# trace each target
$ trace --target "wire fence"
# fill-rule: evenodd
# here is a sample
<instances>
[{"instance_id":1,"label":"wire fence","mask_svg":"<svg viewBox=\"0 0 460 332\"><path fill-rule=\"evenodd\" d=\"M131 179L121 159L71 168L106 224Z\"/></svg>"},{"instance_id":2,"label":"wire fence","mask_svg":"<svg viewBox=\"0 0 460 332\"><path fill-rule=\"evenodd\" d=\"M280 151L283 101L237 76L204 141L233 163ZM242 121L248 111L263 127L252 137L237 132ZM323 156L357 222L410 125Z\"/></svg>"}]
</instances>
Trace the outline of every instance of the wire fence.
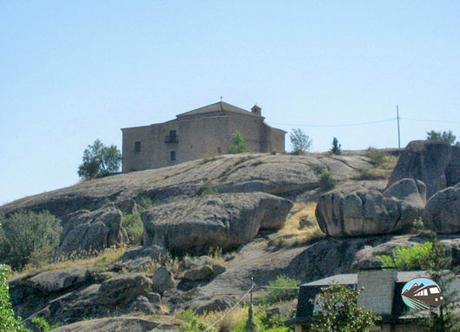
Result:
<instances>
[{"instance_id":1,"label":"wire fence","mask_svg":"<svg viewBox=\"0 0 460 332\"><path fill-rule=\"evenodd\" d=\"M252 296L251 292L252 292L258 289L262 289L267 290L273 289L282 290L280 289L289 290L297 290L301 287L300 286L296 287L282 287L264 286L260 286L256 284L252 281L252 284L249 290L242 295L234 305L224 311L224 313L210 325L209 325L205 331L208 332L220 322L228 315L234 310L249 296L251 296L251 306L252 304ZM221 295L241 295L241 293L235 294L237 293L226 293ZM215 297L219 294L214 294Z\"/></svg>"}]
</instances>

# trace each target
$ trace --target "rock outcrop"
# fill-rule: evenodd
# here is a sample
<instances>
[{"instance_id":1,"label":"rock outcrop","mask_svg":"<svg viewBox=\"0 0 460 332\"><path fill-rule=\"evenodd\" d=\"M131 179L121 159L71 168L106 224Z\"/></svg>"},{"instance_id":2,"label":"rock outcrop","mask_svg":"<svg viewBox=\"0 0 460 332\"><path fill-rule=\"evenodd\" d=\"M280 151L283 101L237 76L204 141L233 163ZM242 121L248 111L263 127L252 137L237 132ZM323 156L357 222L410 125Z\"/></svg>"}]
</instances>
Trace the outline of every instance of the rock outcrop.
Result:
<instances>
[{"instance_id":1,"label":"rock outcrop","mask_svg":"<svg viewBox=\"0 0 460 332\"><path fill-rule=\"evenodd\" d=\"M397 164L389 180L389 185L403 178L412 178L420 180L426 184L428 197L430 197L438 191L460 182L460 147L456 146L451 146L445 143L433 141L411 141L402 152Z\"/></svg>"},{"instance_id":2,"label":"rock outcrop","mask_svg":"<svg viewBox=\"0 0 460 332\"><path fill-rule=\"evenodd\" d=\"M99 303L117 306L123 304L130 303L140 295L145 295L151 291L153 282L142 273L129 273L106 280L102 283L98 291L97 298Z\"/></svg>"},{"instance_id":3,"label":"rock outcrop","mask_svg":"<svg viewBox=\"0 0 460 332\"><path fill-rule=\"evenodd\" d=\"M119 271L140 272L144 271L147 267L163 261L171 257L169 253L165 248L155 245L150 246L142 247L136 247L126 251L119 259L114 266L114 270Z\"/></svg>"},{"instance_id":4,"label":"rock outcrop","mask_svg":"<svg viewBox=\"0 0 460 332\"><path fill-rule=\"evenodd\" d=\"M265 193L240 193L238 194L228 194L206 195L170 203L151 208L142 214L144 225L144 245L156 244L165 247L172 251L179 252L206 252L211 248L218 248L227 249L246 243L255 237L260 229L279 229L284 223L287 215L292 206L291 201Z\"/></svg>"},{"instance_id":5,"label":"rock outcrop","mask_svg":"<svg viewBox=\"0 0 460 332\"><path fill-rule=\"evenodd\" d=\"M449 233L456 233L460 232L460 183L452 187L449 187L438 192L431 197L427 203L425 211L424 218L427 224L438 233L448 234Z\"/></svg>"},{"instance_id":6,"label":"rock outcrop","mask_svg":"<svg viewBox=\"0 0 460 332\"><path fill-rule=\"evenodd\" d=\"M175 287L175 281L172 273L166 268L162 266L155 270L152 280L153 282L153 290L161 294L170 289Z\"/></svg>"},{"instance_id":7,"label":"rock outcrop","mask_svg":"<svg viewBox=\"0 0 460 332\"><path fill-rule=\"evenodd\" d=\"M370 161L366 157L357 155L330 156L326 155L310 155L302 156L255 154L241 154L239 155L226 155L183 163L175 166L116 175L82 182L69 187L21 199L0 207L0 213L7 215L19 210L48 211L60 219L63 225L60 253L64 255L74 252L86 252L97 251L126 241L126 234L124 230L122 214L135 212L145 197L157 204L163 204L177 199L194 197L211 192L228 193L245 193L264 192L284 196L295 195L300 192L319 190L321 173L328 171L334 177L341 180L351 179L359 174L359 170L371 167Z\"/></svg>"},{"instance_id":8,"label":"rock outcrop","mask_svg":"<svg viewBox=\"0 0 460 332\"><path fill-rule=\"evenodd\" d=\"M93 211L82 210L72 213L63 219L63 233L59 250L61 254L69 254L75 252L96 252L109 247L125 242L127 238L125 230L122 227L122 213L117 209L110 206Z\"/></svg>"},{"instance_id":9,"label":"rock outcrop","mask_svg":"<svg viewBox=\"0 0 460 332\"><path fill-rule=\"evenodd\" d=\"M86 268L74 267L60 270L48 271L42 272L28 279L28 283L30 287L44 294L55 293L61 292L79 286L88 281L90 277L88 272Z\"/></svg>"},{"instance_id":10,"label":"rock outcrop","mask_svg":"<svg viewBox=\"0 0 460 332\"><path fill-rule=\"evenodd\" d=\"M411 179L403 179L394 183L384 191L358 189L345 192L338 190L331 191L322 195L319 200L316 210L317 219L322 231L331 236L336 237L361 236L396 233L408 230L416 219L422 216L426 198L426 189L422 182Z\"/></svg>"}]
</instances>

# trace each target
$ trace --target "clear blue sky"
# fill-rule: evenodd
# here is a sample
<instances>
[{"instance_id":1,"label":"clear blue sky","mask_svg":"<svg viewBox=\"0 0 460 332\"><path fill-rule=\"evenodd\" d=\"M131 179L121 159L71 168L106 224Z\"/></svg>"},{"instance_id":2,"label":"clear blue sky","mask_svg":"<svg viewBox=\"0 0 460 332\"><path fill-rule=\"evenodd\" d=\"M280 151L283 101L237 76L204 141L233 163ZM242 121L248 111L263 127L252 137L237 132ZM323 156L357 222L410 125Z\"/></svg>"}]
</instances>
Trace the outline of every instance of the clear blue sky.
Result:
<instances>
[{"instance_id":1,"label":"clear blue sky","mask_svg":"<svg viewBox=\"0 0 460 332\"><path fill-rule=\"evenodd\" d=\"M168 1L40 1L0 0L0 204L20 197L70 185L79 181L76 172L84 148L98 137L106 144L121 144L121 128L170 120L175 114L217 101L221 95L225 101L246 108L258 102L269 122L285 129L302 126L313 139L313 150L323 151L329 148L333 136L337 136L345 149L361 149L369 146L394 147L397 143L395 122L347 127L317 127L395 118L395 105L399 103L402 117L413 119L402 121L402 144L425 136L425 131L450 129L460 137L460 1Z\"/></svg>"}]
</instances>

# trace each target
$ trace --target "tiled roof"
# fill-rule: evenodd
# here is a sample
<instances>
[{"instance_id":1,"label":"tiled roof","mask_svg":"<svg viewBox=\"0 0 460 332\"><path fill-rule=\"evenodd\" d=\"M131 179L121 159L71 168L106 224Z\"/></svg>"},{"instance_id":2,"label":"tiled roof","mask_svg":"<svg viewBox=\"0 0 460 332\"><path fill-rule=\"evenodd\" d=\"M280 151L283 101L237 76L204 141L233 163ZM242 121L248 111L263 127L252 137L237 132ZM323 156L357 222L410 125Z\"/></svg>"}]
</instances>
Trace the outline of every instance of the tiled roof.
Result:
<instances>
[{"instance_id":1,"label":"tiled roof","mask_svg":"<svg viewBox=\"0 0 460 332\"><path fill-rule=\"evenodd\" d=\"M357 274L339 274L318 280L308 283L301 285L304 286L325 286L330 285L334 283L345 285L356 284L357 282Z\"/></svg>"},{"instance_id":2,"label":"tiled roof","mask_svg":"<svg viewBox=\"0 0 460 332\"><path fill-rule=\"evenodd\" d=\"M251 112L230 104L222 101L216 103L201 107L184 113L178 114L177 117L178 118L200 114L216 112L225 111L237 113L254 116L259 116Z\"/></svg>"}]
</instances>

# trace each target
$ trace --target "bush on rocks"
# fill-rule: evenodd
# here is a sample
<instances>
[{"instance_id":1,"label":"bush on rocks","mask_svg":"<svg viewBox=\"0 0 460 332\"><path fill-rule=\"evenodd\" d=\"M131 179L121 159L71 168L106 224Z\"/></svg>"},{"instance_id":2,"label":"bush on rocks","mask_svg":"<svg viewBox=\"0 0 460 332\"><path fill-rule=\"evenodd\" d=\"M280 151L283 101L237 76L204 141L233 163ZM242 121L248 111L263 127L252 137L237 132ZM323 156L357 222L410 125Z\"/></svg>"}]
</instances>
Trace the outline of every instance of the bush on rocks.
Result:
<instances>
[{"instance_id":1,"label":"bush on rocks","mask_svg":"<svg viewBox=\"0 0 460 332\"><path fill-rule=\"evenodd\" d=\"M48 261L54 254L59 244L62 228L58 220L48 212L41 212L39 213L29 211L25 212L17 212L6 218L0 219L0 263L7 263L15 269L22 269L26 264L31 263L36 266Z\"/></svg>"}]
</instances>

